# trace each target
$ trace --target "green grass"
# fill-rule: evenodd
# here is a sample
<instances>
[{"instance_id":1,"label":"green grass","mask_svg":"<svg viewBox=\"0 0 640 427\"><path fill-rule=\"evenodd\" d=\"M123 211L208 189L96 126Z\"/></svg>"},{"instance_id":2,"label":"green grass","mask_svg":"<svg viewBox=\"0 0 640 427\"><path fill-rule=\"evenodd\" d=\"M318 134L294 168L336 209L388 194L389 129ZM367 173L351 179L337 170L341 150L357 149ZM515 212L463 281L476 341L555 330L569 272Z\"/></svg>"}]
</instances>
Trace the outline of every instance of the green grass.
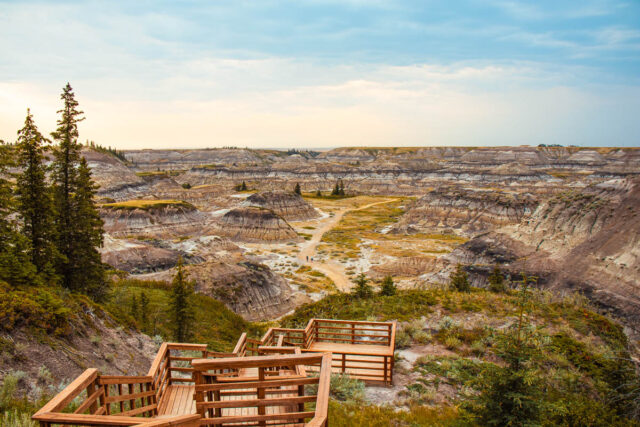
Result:
<instances>
[{"instance_id":1,"label":"green grass","mask_svg":"<svg viewBox=\"0 0 640 427\"><path fill-rule=\"evenodd\" d=\"M235 345L242 332L246 332L252 336L257 336L263 334L264 328L258 324L248 322L225 306L222 302L202 294L196 294L194 298L195 318L193 342L208 344L213 351L231 351ZM148 282L126 279L117 283L113 288L110 300L106 305L107 310L119 321L142 329L139 319L132 318L129 310L134 294L139 301L142 291L149 299L149 312L150 324L144 331L152 335L158 334L166 340L172 340L171 323L168 310L170 298L170 285L165 282Z\"/></svg>"}]
</instances>

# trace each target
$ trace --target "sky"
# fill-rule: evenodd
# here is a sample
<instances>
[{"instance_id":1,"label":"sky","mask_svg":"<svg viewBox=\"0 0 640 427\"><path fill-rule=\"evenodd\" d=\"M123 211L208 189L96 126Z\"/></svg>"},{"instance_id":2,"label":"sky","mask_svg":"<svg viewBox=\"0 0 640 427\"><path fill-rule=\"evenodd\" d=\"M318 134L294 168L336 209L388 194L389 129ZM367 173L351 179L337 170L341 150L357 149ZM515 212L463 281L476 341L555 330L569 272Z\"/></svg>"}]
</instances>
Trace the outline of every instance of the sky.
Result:
<instances>
[{"instance_id":1,"label":"sky","mask_svg":"<svg viewBox=\"0 0 640 427\"><path fill-rule=\"evenodd\" d=\"M552 144L591 146L640 146L640 0L459 0L437 1L343 0L55 1L0 1L0 139L13 142L29 107L41 131L48 133L55 128L62 87L70 81L86 118L80 125L80 139L122 149L224 147L315 149L343 146L525 145Z\"/></svg>"}]
</instances>

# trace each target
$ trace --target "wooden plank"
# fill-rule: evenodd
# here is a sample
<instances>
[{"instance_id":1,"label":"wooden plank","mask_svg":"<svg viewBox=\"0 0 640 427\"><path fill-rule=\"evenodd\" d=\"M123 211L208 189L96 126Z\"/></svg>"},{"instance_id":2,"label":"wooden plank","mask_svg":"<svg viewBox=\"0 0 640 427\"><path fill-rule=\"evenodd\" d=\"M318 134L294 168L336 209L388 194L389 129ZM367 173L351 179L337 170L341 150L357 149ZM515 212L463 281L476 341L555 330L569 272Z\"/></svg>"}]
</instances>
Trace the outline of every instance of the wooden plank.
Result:
<instances>
[{"instance_id":1,"label":"wooden plank","mask_svg":"<svg viewBox=\"0 0 640 427\"><path fill-rule=\"evenodd\" d=\"M138 427L160 427L189 426L191 422L195 424L192 425L199 425L198 421L201 417L197 414L193 414L189 415L181 415L169 418L159 419L155 419L138 425Z\"/></svg>"},{"instance_id":2,"label":"wooden plank","mask_svg":"<svg viewBox=\"0 0 640 427\"><path fill-rule=\"evenodd\" d=\"M145 412L151 411L155 409L156 409L157 405L153 405L143 406L139 408L131 409L120 414L118 415L125 416L132 416L141 414Z\"/></svg>"},{"instance_id":3,"label":"wooden plank","mask_svg":"<svg viewBox=\"0 0 640 427\"><path fill-rule=\"evenodd\" d=\"M132 399L142 398L151 396L156 393L152 390L151 391L147 391L131 394L122 394L114 396L110 396L106 398L106 403L113 403L120 402Z\"/></svg>"},{"instance_id":4,"label":"wooden plank","mask_svg":"<svg viewBox=\"0 0 640 427\"><path fill-rule=\"evenodd\" d=\"M167 352L167 343L163 343L160 347L148 372L148 376L155 377L158 373L159 368L161 363L164 359Z\"/></svg>"},{"instance_id":5,"label":"wooden plank","mask_svg":"<svg viewBox=\"0 0 640 427\"><path fill-rule=\"evenodd\" d=\"M226 416L216 419L200 419L200 426L237 423L246 422L257 421L286 420L312 418L315 413L311 411L305 412L298 412L274 414L241 416Z\"/></svg>"},{"instance_id":6,"label":"wooden plank","mask_svg":"<svg viewBox=\"0 0 640 427\"><path fill-rule=\"evenodd\" d=\"M200 408L208 409L211 408L236 408L270 406L277 406L316 401L317 396L311 396L290 396L277 398L249 399L221 401L205 402L197 402L195 407ZM291 390L287 391L291 394Z\"/></svg>"},{"instance_id":7,"label":"wooden plank","mask_svg":"<svg viewBox=\"0 0 640 427\"><path fill-rule=\"evenodd\" d=\"M167 348L170 350L191 350L200 351L205 350L206 352L207 346L206 344L188 343L173 343L169 342L165 344L167 344Z\"/></svg>"},{"instance_id":8,"label":"wooden plank","mask_svg":"<svg viewBox=\"0 0 640 427\"><path fill-rule=\"evenodd\" d=\"M347 320L329 319L319 319L313 318L315 319L312 319L316 325L320 324L321 323L342 323L349 324L354 323L352 324L369 325L381 325L379 326L387 325L393 322L386 322L364 321Z\"/></svg>"},{"instance_id":9,"label":"wooden plank","mask_svg":"<svg viewBox=\"0 0 640 427\"><path fill-rule=\"evenodd\" d=\"M39 410L34 416L34 417L42 413L56 412L64 408L84 390L91 383L97 379L98 375L96 369L87 369L63 390L59 393Z\"/></svg>"},{"instance_id":10,"label":"wooden plank","mask_svg":"<svg viewBox=\"0 0 640 427\"><path fill-rule=\"evenodd\" d=\"M124 426L137 425L145 421L143 418L117 415L108 416L104 415L88 415L82 414L52 413L48 412L37 415L34 415L32 418L39 421L57 424L91 425L102 426Z\"/></svg>"},{"instance_id":11,"label":"wooden plank","mask_svg":"<svg viewBox=\"0 0 640 427\"><path fill-rule=\"evenodd\" d=\"M80 414L89 409L90 408L96 408L91 410L91 412L97 411L96 401L104 392L104 388L101 387L89 396L87 398L74 412L76 414Z\"/></svg>"},{"instance_id":12,"label":"wooden plank","mask_svg":"<svg viewBox=\"0 0 640 427\"><path fill-rule=\"evenodd\" d=\"M201 370L232 368L267 367L284 366L298 364L310 364L319 363L322 359L322 355L309 353L298 355L284 355L268 357L262 356L243 357L216 359L197 359L192 362L194 368Z\"/></svg>"},{"instance_id":13,"label":"wooden plank","mask_svg":"<svg viewBox=\"0 0 640 427\"><path fill-rule=\"evenodd\" d=\"M98 383L102 385L125 384L133 384L148 383L152 382L153 378L149 376L99 376Z\"/></svg>"}]
</instances>

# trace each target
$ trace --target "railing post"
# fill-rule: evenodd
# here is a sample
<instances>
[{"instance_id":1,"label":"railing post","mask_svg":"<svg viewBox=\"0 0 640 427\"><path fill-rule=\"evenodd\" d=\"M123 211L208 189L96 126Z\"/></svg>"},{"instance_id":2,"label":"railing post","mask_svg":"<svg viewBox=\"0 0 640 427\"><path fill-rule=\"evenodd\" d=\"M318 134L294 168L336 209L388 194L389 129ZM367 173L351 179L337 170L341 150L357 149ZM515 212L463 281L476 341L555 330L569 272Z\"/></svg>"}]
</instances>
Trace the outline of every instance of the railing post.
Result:
<instances>
[{"instance_id":1,"label":"railing post","mask_svg":"<svg viewBox=\"0 0 640 427\"><path fill-rule=\"evenodd\" d=\"M344 374L346 371L346 353L343 353L342 356L342 373Z\"/></svg>"},{"instance_id":2,"label":"railing post","mask_svg":"<svg viewBox=\"0 0 640 427\"><path fill-rule=\"evenodd\" d=\"M351 344L354 344L355 342L355 323L351 323Z\"/></svg>"},{"instance_id":3,"label":"railing post","mask_svg":"<svg viewBox=\"0 0 640 427\"><path fill-rule=\"evenodd\" d=\"M263 400L266 396L265 389L263 386L258 386L257 391L257 396L259 400ZM264 367L258 367L258 377L260 382L263 382L265 379ZM258 415L265 415L266 411L265 406L260 405L262 406L258 406ZM266 421L262 419L259 423L260 426L266 426Z\"/></svg>"}]
</instances>

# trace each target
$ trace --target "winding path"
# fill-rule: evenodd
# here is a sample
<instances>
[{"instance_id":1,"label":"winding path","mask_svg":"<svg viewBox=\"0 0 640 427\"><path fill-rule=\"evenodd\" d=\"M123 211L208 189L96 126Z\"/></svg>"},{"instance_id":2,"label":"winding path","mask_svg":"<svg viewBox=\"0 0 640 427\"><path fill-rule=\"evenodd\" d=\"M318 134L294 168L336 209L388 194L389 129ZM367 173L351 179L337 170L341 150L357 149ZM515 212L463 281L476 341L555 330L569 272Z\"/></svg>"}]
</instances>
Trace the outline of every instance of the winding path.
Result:
<instances>
[{"instance_id":1,"label":"winding path","mask_svg":"<svg viewBox=\"0 0 640 427\"><path fill-rule=\"evenodd\" d=\"M339 210L333 217L331 217L317 229L313 231L311 240L303 247L298 255L298 259L301 263L321 272L331 279L340 291L345 292L349 290L352 286L351 282L344 271L344 267L339 263L333 260L319 261L307 261L307 255L310 259L316 255L316 249L324 234L335 227L346 213L356 211L367 209L374 206L393 202L400 199L395 198L372 203L355 208Z\"/></svg>"}]
</instances>

